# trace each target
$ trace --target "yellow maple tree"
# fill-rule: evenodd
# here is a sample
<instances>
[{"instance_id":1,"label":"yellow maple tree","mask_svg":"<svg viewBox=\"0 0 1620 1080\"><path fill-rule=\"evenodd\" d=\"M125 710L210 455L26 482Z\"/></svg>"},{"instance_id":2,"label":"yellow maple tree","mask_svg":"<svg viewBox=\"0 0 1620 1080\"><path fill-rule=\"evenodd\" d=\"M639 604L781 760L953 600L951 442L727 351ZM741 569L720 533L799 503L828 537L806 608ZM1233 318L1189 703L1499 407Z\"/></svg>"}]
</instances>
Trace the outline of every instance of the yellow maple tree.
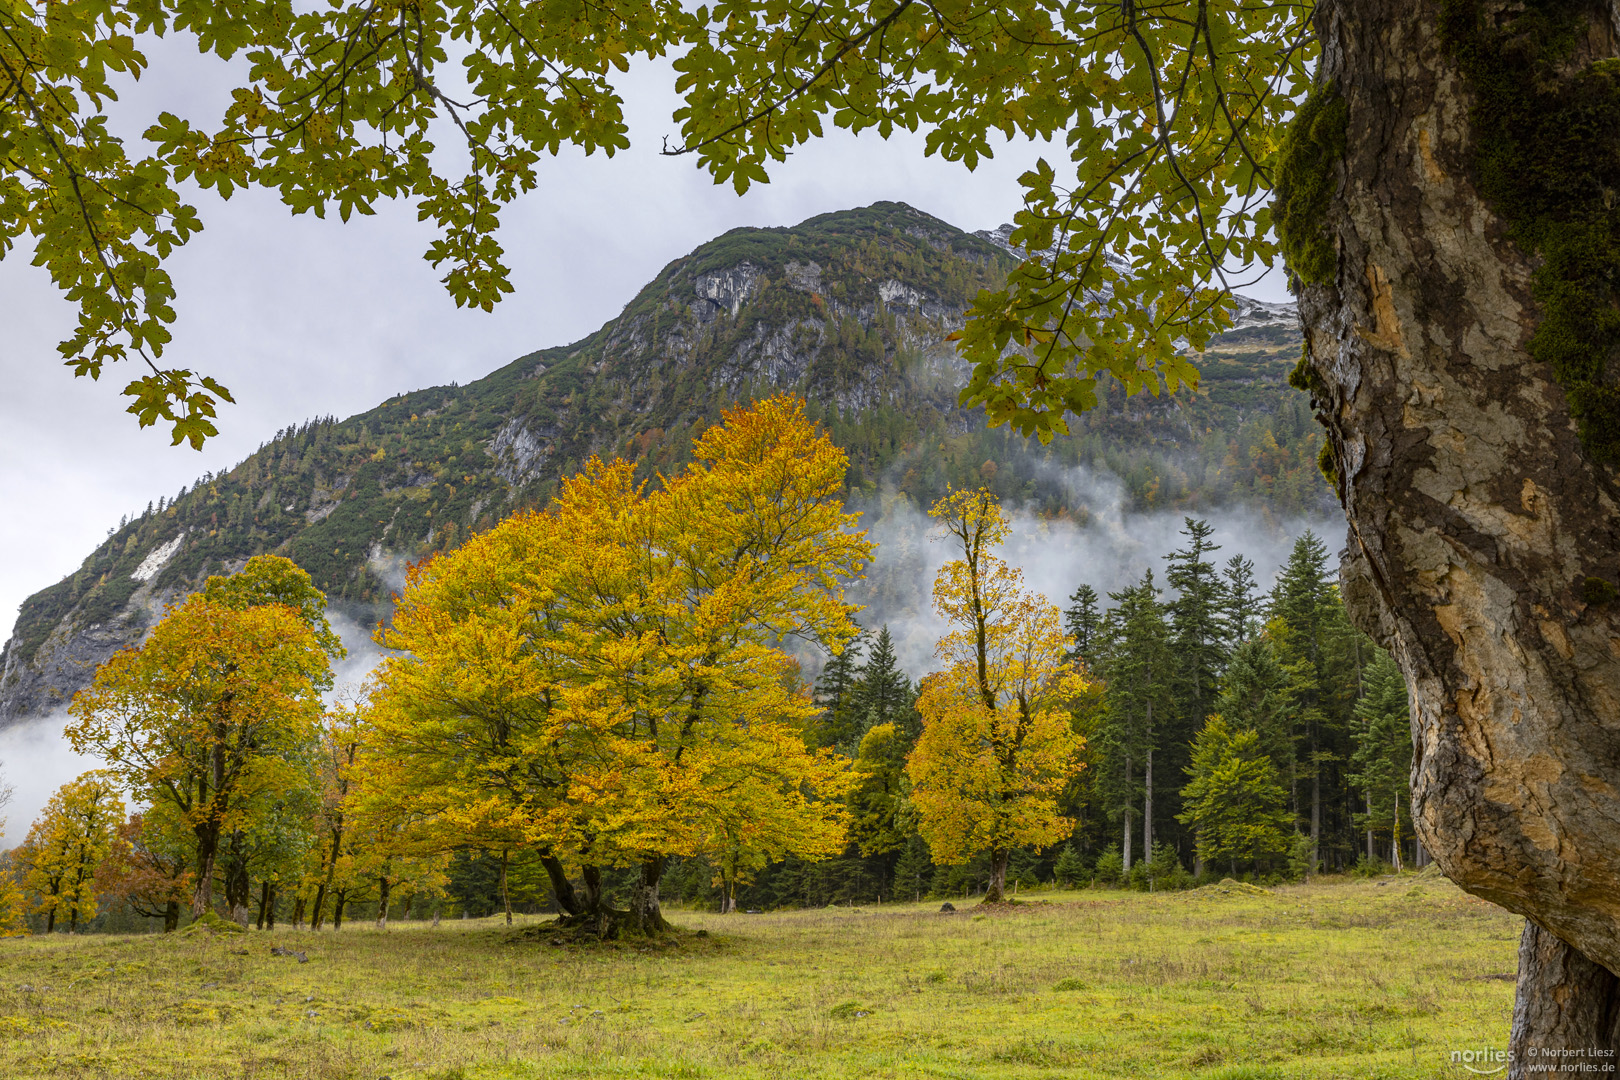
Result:
<instances>
[{"instance_id":1,"label":"yellow maple tree","mask_svg":"<svg viewBox=\"0 0 1620 1080\"><path fill-rule=\"evenodd\" d=\"M961 864L983 850L990 853L991 873L986 902L1002 900L1009 853L1017 845L1047 846L1066 836L1074 824L1060 813L1058 795L1079 769L1083 740L1073 732L1068 704L1084 692L1086 680L1065 659L1072 642L1064 632L1059 608L1023 587L1021 573L993 553L1009 532L1008 520L989 490L951 492L931 507L945 537L960 554L939 570L934 586L935 609L951 628L936 646L936 656L946 666L922 680L917 707L923 718L923 731L905 766L922 835L938 863Z\"/></svg>"},{"instance_id":2,"label":"yellow maple tree","mask_svg":"<svg viewBox=\"0 0 1620 1080\"><path fill-rule=\"evenodd\" d=\"M374 725L378 780L422 830L500 848L524 846L539 850L564 910L586 920L603 918L597 867L634 864L642 872L626 922L645 933L664 928L657 888L666 858L710 853L741 868L788 852L819 858L842 844L846 764L804 746L802 731L815 709L780 641L796 635L840 649L855 633L841 584L859 573L872 548L836 499L848 462L793 398L777 397L730 411L694 443L694 463L655 486L635 483L629 462L591 460L544 512L519 515L413 572L384 643L405 653L384 665ZM586 895L577 898L563 871L563 859L581 865Z\"/></svg>"},{"instance_id":3,"label":"yellow maple tree","mask_svg":"<svg viewBox=\"0 0 1620 1080\"><path fill-rule=\"evenodd\" d=\"M53 932L59 919L65 917L71 933L98 912L98 870L125 842L119 833L126 812L109 773L93 770L62 786L52 795L14 857L23 869L22 884L38 898L35 909L47 916L46 933Z\"/></svg>"},{"instance_id":4,"label":"yellow maple tree","mask_svg":"<svg viewBox=\"0 0 1620 1080\"><path fill-rule=\"evenodd\" d=\"M196 875L191 914L198 918L211 907L220 839L251 825L265 794L305 782L302 761L312 748L321 707L319 691L329 680L328 656L318 636L296 609L279 603L237 607L197 594L167 612L143 645L118 652L98 669L91 685L74 697L65 734L76 751L102 757L116 782L139 803L167 802L195 837Z\"/></svg>"}]
</instances>

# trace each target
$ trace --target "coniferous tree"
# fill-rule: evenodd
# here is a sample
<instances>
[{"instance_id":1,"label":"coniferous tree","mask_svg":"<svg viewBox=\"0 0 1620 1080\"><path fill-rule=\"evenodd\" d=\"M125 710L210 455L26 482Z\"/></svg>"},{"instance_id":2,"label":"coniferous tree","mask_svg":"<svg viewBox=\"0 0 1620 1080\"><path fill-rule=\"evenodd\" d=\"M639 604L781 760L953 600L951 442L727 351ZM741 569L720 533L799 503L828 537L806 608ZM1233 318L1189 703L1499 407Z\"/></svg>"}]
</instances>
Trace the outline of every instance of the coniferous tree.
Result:
<instances>
[{"instance_id":1,"label":"coniferous tree","mask_svg":"<svg viewBox=\"0 0 1620 1080\"><path fill-rule=\"evenodd\" d=\"M1173 663L1170 713L1158 728L1162 759L1158 764L1159 790L1155 794L1155 807L1167 832L1179 818L1180 778L1188 763L1190 744L1212 710L1226 656L1221 618L1223 595L1221 578L1207 556L1220 548L1209 541L1214 530L1204 521L1185 517L1183 535L1188 539L1185 547L1166 556L1168 585L1178 593L1165 609L1169 621Z\"/></svg>"},{"instance_id":2,"label":"coniferous tree","mask_svg":"<svg viewBox=\"0 0 1620 1080\"><path fill-rule=\"evenodd\" d=\"M1235 650L1228 665L1215 709L1233 730L1252 730L1258 734L1260 747L1272 762L1280 778L1292 777L1295 769L1295 748L1291 732L1289 678L1279 664L1270 641L1262 637L1244 643Z\"/></svg>"},{"instance_id":3,"label":"coniferous tree","mask_svg":"<svg viewBox=\"0 0 1620 1080\"><path fill-rule=\"evenodd\" d=\"M854 707L863 634L858 636L847 643L840 653L831 656L816 681L814 688L814 700L822 712L815 726L813 740L818 747L835 748L847 756L853 756L864 731L863 720Z\"/></svg>"},{"instance_id":4,"label":"coniferous tree","mask_svg":"<svg viewBox=\"0 0 1620 1080\"><path fill-rule=\"evenodd\" d=\"M1320 866L1324 810L1329 807L1328 793L1339 785L1349 753L1348 735L1357 682L1354 658L1357 641L1327 567L1327 549L1309 530L1296 543L1270 596L1267 634L1289 679L1298 767L1293 780L1295 814L1305 817L1298 784L1309 781L1308 834L1312 841L1311 867Z\"/></svg>"},{"instance_id":5,"label":"coniferous tree","mask_svg":"<svg viewBox=\"0 0 1620 1080\"><path fill-rule=\"evenodd\" d=\"M1103 622L1096 591L1089 584L1081 584L1070 596L1070 606L1064 611L1065 629L1075 644L1069 654L1071 660L1080 660L1090 667L1095 667Z\"/></svg>"},{"instance_id":6,"label":"coniferous tree","mask_svg":"<svg viewBox=\"0 0 1620 1080\"><path fill-rule=\"evenodd\" d=\"M1071 842L1065 844L1054 865L1054 877L1058 884L1073 887L1081 883L1085 874L1083 861Z\"/></svg>"},{"instance_id":7,"label":"coniferous tree","mask_svg":"<svg viewBox=\"0 0 1620 1080\"><path fill-rule=\"evenodd\" d=\"M1372 843L1375 835L1386 835L1390 841L1391 863L1398 871L1402 866L1402 840L1412 834L1410 823L1410 774L1413 752L1407 691L1404 679L1392 658L1380 649L1366 671L1367 694L1356 705L1355 714L1360 723L1348 781L1361 789L1367 810L1356 819L1367 835L1369 860L1373 857Z\"/></svg>"},{"instance_id":8,"label":"coniferous tree","mask_svg":"<svg viewBox=\"0 0 1620 1080\"><path fill-rule=\"evenodd\" d=\"M1232 730L1221 716L1210 717L1193 745L1184 797L1183 820L1197 831L1199 860L1215 864L1226 863L1235 875L1238 862L1254 863L1278 858L1288 851L1291 820L1284 806L1286 796L1268 757L1260 749L1258 733L1251 730Z\"/></svg>"},{"instance_id":9,"label":"coniferous tree","mask_svg":"<svg viewBox=\"0 0 1620 1080\"><path fill-rule=\"evenodd\" d=\"M1135 850L1133 822L1142 821L1143 834L1142 855L1145 859L1152 849L1153 803L1153 755L1157 745L1156 722L1163 723L1171 703L1172 671L1169 631L1150 569L1137 586L1109 596L1118 605L1110 614L1110 637L1105 664L1107 714L1098 733L1106 769L1101 781L1109 815L1122 821L1123 857L1127 872L1131 867Z\"/></svg>"},{"instance_id":10,"label":"coniferous tree","mask_svg":"<svg viewBox=\"0 0 1620 1080\"><path fill-rule=\"evenodd\" d=\"M850 709L861 725L861 735L880 725L892 724L908 749L916 740L921 730L921 718L915 708L916 692L908 677L898 666L889 629L885 624L880 631L864 663L858 669L856 681L850 692Z\"/></svg>"},{"instance_id":11,"label":"coniferous tree","mask_svg":"<svg viewBox=\"0 0 1620 1080\"><path fill-rule=\"evenodd\" d=\"M1262 606L1252 560L1240 555L1233 555L1223 566L1221 618L1229 649L1235 649L1258 635L1261 623L1260 616Z\"/></svg>"},{"instance_id":12,"label":"coniferous tree","mask_svg":"<svg viewBox=\"0 0 1620 1080\"><path fill-rule=\"evenodd\" d=\"M934 868L926 841L914 832L908 838L894 869L894 890L896 898L902 900L909 899L918 900L931 890L934 874Z\"/></svg>"}]
</instances>

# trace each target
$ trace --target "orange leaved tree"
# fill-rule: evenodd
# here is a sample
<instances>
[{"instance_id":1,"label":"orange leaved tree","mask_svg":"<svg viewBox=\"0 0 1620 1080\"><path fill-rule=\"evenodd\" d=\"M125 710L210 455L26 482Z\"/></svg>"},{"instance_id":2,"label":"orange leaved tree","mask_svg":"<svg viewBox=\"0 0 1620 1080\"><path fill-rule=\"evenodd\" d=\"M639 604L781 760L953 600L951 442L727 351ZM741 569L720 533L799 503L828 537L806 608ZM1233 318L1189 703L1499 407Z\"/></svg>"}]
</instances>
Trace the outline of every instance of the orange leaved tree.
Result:
<instances>
[{"instance_id":1,"label":"orange leaved tree","mask_svg":"<svg viewBox=\"0 0 1620 1080\"><path fill-rule=\"evenodd\" d=\"M237 608L197 595L170 609L142 646L120 651L98 669L93 684L75 697L66 734L76 750L102 756L111 775L141 804L168 803L195 836L196 879L191 907L194 918L210 909L221 838L248 826L262 796L304 782L303 760L311 753L321 706L319 692L329 679L328 656L315 632L294 608L279 603Z\"/></svg>"},{"instance_id":2,"label":"orange leaved tree","mask_svg":"<svg viewBox=\"0 0 1620 1080\"><path fill-rule=\"evenodd\" d=\"M934 586L935 608L951 627L935 649L945 668L924 678L918 701L924 729L906 765L921 832L937 862L956 865L987 849L991 858L991 879L985 900L1001 900L1010 850L1017 845L1049 845L1066 836L1073 824L1059 813L1058 796L1078 770L1083 741L1072 729L1068 703L1084 691L1084 679L1065 660L1072 643L1064 632L1058 607L1023 588L1020 572L992 553L1008 532L1008 521L989 491L952 491L930 510L961 555L941 568Z\"/></svg>"}]
</instances>

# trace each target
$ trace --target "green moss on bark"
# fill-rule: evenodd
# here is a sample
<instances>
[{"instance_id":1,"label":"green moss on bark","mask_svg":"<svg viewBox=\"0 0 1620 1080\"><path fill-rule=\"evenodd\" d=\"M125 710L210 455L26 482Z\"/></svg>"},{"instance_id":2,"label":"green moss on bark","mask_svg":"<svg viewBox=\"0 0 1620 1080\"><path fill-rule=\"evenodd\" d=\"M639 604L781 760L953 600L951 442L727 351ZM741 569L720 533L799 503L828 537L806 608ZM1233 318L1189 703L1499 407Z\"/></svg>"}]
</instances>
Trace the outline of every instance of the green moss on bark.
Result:
<instances>
[{"instance_id":1,"label":"green moss on bark","mask_svg":"<svg viewBox=\"0 0 1620 1080\"><path fill-rule=\"evenodd\" d=\"M1585 451L1600 463L1620 461L1620 387L1615 386L1620 357L1620 198L1620 61L1609 59L1581 67L1570 64L1574 50L1594 18L1607 18L1604 8L1571 0L1530 0L1505 22L1486 18L1481 0L1446 0L1441 37L1476 95L1470 118L1475 138L1474 171L1479 191L1508 225L1513 240L1539 260L1531 283L1541 317L1528 346L1533 357L1548 364L1565 392Z\"/></svg>"},{"instance_id":2,"label":"green moss on bark","mask_svg":"<svg viewBox=\"0 0 1620 1080\"><path fill-rule=\"evenodd\" d=\"M1330 84L1311 93L1292 122L1280 150L1274 191L1273 218L1288 267L1301 281L1315 285L1333 280L1337 263L1336 243L1325 222L1336 182L1335 165L1345 156L1348 107L1335 86Z\"/></svg>"}]
</instances>

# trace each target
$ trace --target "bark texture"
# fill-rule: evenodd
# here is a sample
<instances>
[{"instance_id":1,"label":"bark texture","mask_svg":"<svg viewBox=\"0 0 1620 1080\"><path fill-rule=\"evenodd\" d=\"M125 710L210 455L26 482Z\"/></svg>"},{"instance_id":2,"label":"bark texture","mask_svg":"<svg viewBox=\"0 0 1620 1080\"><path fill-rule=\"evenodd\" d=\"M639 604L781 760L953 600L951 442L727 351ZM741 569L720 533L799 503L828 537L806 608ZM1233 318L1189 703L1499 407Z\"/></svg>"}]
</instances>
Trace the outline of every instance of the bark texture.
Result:
<instances>
[{"instance_id":1,"label":"bark texture","mask_svg":"<svg viewBox=\"0 0 1620 1080\"><path fill-rule=\"evenodd\" d=\"M1563 390L1526 348L1539 314L1531 292L1532 262L1481 198L1472 177L1471 89L1439 39L1440 0L1325 0L1315 14L1323 48L1319 84L1336 86L1347 104L1347 140L1327 223L1339 251L1335 280L1301 289L1300 304L1318 409L1326 426L1350 530L1342 571L1345 594L1356 622L1392 651L1406 674L1413 705L1413 817L1422 844L1447 875L1467 890L1535 920L1519 997L1524 1040L1563 1039L1574 1029L1547 1020L1572 1007L1551 993L1602 993L1597 972L1620 971L1620 606L1583 602L1583 581L1620 579L1620 493L1615 472L1583 453ZM1615 10L1596 5L1571 65L1618 55Z\"/></svg>"},{"instance_id":2,"label":"bark texture","mask_svg":"<svg viewBox=\"0 0 1620 1080\"><path fill-rule=\"evenodd\" d=\"M1527 922L1520 942L1518 987L1509 1051L1509 1080L1558 1072L1558 1065L1590 1063L1600 1067L1615 1064L1615 1059L1583 1055L1571 1058L1556 1058L1543 1051L1555 1049L1614 1049L1620 1036L1620 979L1532 922Z\"/></svg>"}]
</instances>

